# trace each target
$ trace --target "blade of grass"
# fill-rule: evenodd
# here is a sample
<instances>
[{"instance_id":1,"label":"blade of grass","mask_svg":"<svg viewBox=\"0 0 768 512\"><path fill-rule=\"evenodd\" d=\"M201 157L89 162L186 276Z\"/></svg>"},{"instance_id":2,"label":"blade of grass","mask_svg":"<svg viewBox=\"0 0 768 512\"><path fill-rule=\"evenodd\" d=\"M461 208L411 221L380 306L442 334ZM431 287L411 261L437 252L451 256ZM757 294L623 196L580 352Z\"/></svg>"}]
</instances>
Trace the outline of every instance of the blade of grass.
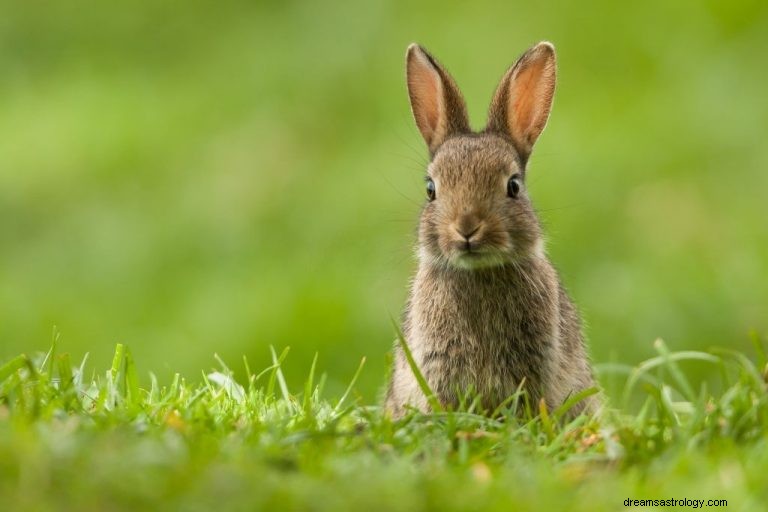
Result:
<instances>
[{"instance_id":1,"label":"blade of grass","mask_svg":"<svg viewBox=\"0 0 768 512\"><path fill-rule=\"evenodd\" d=\"M695 393L690 383L678 366L670 357L671 354L668 348L661 338L658 338L654 343L654 347L664 359L664 365L668 370L681 389L680 389L687 400L691 401L695 400Z\"/></svg>"},{"instance_id":2,"label":"blade of grass","mask_svg":"<svg viewBox=\"0 0 768 512\"><path fill-rule=\"evenodd\" d=\"M732 349L718 348L713 348L713 352L727 355L735 361L737 362L741 375L747 374L757 387L762 387L765 383L764 379L760 372L751 360L742 353Z\"/></svg>"},{"instance_id":3,"label":"blade of grass","mask_svg":"<svg viewBox=\"0 0 768 512\"><path fill-rule=\"evenodd\" d=\"M72 367L69 354L65 353L57 356L57 361L60 391L66 391L72 385L73 381Z\"/></svg>"},{"instance_id":4,"label":"blade of grass","mask_svg":"<svg viewBox=\"0 0 768 512\"><path fill-rule=\"evenodd\" d=\"M150 380L150 391L148 397L148 403L153 406L156 403L159 396L159 386L157 378L154 372L149 372Z\"/></svg>"},{"instance_id":5,"label":"blade of grass","mask_svg":"<svg viewBox=\"0 0 768 512\"><path fill-rule=\"evenodd\" d=\"M124 348L124 344L116 344L115 352L113 358L111 367L110 372L113 382L117 382L117 377L119 373L121 363L123 358Z\"/></svg>"},{"instance_id":6,"label":"blade of grass","mask_svg":"<svg viewBox=\"0 0 768 512\"><path fill-rule=\"evenodd\" d=\"M766 354L765 348L759 334L756 331L752 330L749 334L750 339L757 354L759 359L758 362L761 367L765 367L768 363L768 358Z\"/></svg>"},{"instance_id":7,"label":"blade of grass","mask_svg":"<svg viewBox=\"0 0 768 512\"><path fill-rule=\"evenodd\" d=\"M55 325L52 329L52 337L51 346L39 368L38 372L42 374L45 370L48 375L52 377L53 373L53 367L56 350L60 338L60 334L57 327Z\"/></svg>"},{"instance_id":8,"label":"blade of grass","mask_svg":"<svg viewBox=\"0 0 768 512\"><path fill-rule=\"evenodd\" d=\"M496 418L500 415L502 410L507 407L511 403L519 401L522 391L519 387L516 392L509 396L498 405L492 412L489 417Z\"/></svg>"},{"instance_id":9,"label":"blade of grass","mask_svg":"<svg viewBox=\"0 0 768 512\"><path fill-rule=\"evenodd\" d=\"M79 389L82 385L85 366L89 356L89 353L86 353L83 358L79 367L74 377L73 383L75 387Z\"/></svg>"},{"instance_id":10,"label":"blade of grass","mask_svg":"<svg viewBox=\"0 0 768 512\"><path fill-rule=\"evenodd\" d=\"M662 386L660 394L661 403L664 407L668 414L674 421L676 426L681 426L681 420L678 414L674 403L672 399L672 388L666 384Z\"/></svg>"},{"instance_id":11,"label":"blade of grass","mask_svg":"<svg viewBox=\"0 0 768 512\"><path fill-rule=\"evenodd\" d=\"M626 405L629 401L629 397L634 387L641 378L648 372L653 369L665 364L669 361L692 360L697 360L715 363L719 363L722 359L712 354L698 351L681 351L670 353L667 357L659 356L648 359L639 364L632 372L625 386L623 400Z\"/></svg>"},{"instance_id":12,"label":"blade of grass","mask_svg":"<svg viewBox=\"0 0 768 512\"><path fill-rule=\"evenodd\" d=\"M322 397L324 392L325 384L327 379L327 375L324 371L320 376L318 383L316 387L316 392L318 397Z\"/></svg>"},{"instance_id":13,"label":"blade of grass","mask_svg":"<svg viewBox=\"0 0 768 512\"><path fill-rule=\"evenodd\" d=\"M269 378L266 391L266 397L274 397L274 389L277 379L277 373L279 369L280 365L287 355L289 351L290 347L286 347L281 354L279 358L275 362L275 358L273 357L273 365L269 368L260 373L256 378L257 380L261 376L266 372L269 372L270 377ZM274 348L270 346L273 355L274 355Z\"/></svg>"},{"instance_id":14,"label":"blade of grass","mask_svg":"<svg viewBox=\"0 0 768 512\"><path fill-rule=\"evenodd\" d=\"M273 363L275 367L274 375L275 375L281 391L283 398L286 402L290 402L290 394L283 374L281 368L281 363L283 359L284 355L287 355L288 347L284 350L279 360L277 356L273 346L270 346Z\"/></svg>"},{"instance_id":15,"label":"blade of grass","mask_svg":"<svg viewBox=\"0 0 768 512\"><path fill-rule=\"evenodd\" d=\"M366 357L363 357L352 379L346 389L344 393L334 408L334 414L338 413L342 405L347 398L351 392L356 382L362 371L364 365L366 361Z\"/></svg>"},{"instance_id":16,"label":"blade of grass","mask_svg":"<svg viewBox=\"0 0 768 512\"><path fill-rule=\"evenodd\" d=\"M305 416L309 417L311 412L313 388L315 371L318 358L318 352L315 353L310 370L309 375L305 384L305 390L303 400L303 408Z\"/></svg>"},{"instance_id":17,"label":"blade of grass","mask_svg":"<svg viewBox=\"0 0 768 512\"><path fill-rule=\"evenodd\" d=\"M129 403L138 404L140 399L140 391L137 372L134 360L130 349L126 346L124 356L124 373L123 377L124 381L124 387L126 391L126 397Z\"/></svg>"},{"instance_id":18,"label":"blade of grass","mask_svg":"<svg viewBox=\"0 0 768 512\"><path fill-rule=\"evenodd\" d=\"M246 376L248 384L248 393L250 394L254 391L255 379L248 362L247 357L243 354L243 359L244 367L246 372Z\"/></svg>"},{"instance_id":19,"label":"blade of grass","mask_svg":"<svg viewBox=\"0 0 768 512\"><path fill-rule=\"evenodd\" d=\"M552 455L562 448L565 442L566 438L570 436L588 420L587 416L579 416L566 427L568 428L563 428L557 436L549 442L544 451L548 455Z\"/></svg>"},{"instance_id":20,"label":"blade of grass","mask_svg":"<svg viewBox=\"0 0 768 512\"><path fill-rule=\"evenodd\" d=\"M575 405L588 397L596 394L599 392L599 388L595 387L591 387L574 394L567 398L552 414L556 422L559 420Z\"/></svg>"},{"instance_id":21,"label":"blade of grass","mask_svg":"<svg viewBox=\"0 0 768 512\"><path fill-rule=\"evenodd\" d=\"M418 366L402 333L397 325L393 321L396 331L399 344L406 358L408 364L422 392L425 396L430 407L435 412L441 412L444 410L442 406L418 367Z\"/></svg>"},{"instance_id":22,"label":"blade of grass","mask_svg":"<svg viewBox=\"0 0 768 512\"><path fill-rule=\"evenodd\" d=\"M22 354L12 359L2 366L0 368L0 384L7 379L18 370L26 366L27 366L28 359L26 355Z\"/></svg>"},{"instance_id":23,"label":"blade of grass","mask_svg":"<svg viewBox=\"0 0 768 512\"><path fill-rule=\"evenodd\" d=\"M232 375L233 373L220 356L216 353L214 353L214 359L217 361L224 371L225 374Z\"/></svg>"},{"instance_id":24,"label":"blade of grass","mask_svg":"<svg viewBox=\"0 0 768 512\"><path fill-rule=\"evenodd\" d=\"M232 375L217 371L204 375L206 383L211 381L218 385L225 392L228 397L238 403L242 403L245 399L245 391L243 387L235 381ZM210 388L212 393L214 388Z\"/></svg>"},{"instance_id":25,"label":"blade of grass","mask_svg":"<svg viewBox=\"0 0 768 512\"><path fill-rule=\"evenodd\" d=\"M541 398L539 402L539 413L542 425L547 436L550 442L555 436L555 434L552 421L549 415L548 408L544 399L545 398Z\"/></svg>"}]
</instances>

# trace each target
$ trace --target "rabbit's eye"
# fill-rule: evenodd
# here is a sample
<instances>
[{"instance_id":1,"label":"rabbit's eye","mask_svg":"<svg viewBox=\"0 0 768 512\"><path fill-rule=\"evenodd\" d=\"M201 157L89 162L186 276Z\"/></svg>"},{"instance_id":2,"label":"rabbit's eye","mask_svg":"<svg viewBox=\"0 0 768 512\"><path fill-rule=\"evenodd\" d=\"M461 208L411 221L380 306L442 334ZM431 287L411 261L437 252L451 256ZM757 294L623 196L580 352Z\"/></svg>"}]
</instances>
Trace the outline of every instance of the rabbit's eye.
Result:
<instances>
[{"instance_id":1,"label":"rabbit's eye","mask_svg":"<svg viewBox=\"0 0 768 512\"><path fill-rule=\"evenodd\" d=\"M507 193L510 198L515 198L519 193L521 189L521 179L519 175L513 175L509 180L507 186Z\"/></svg>"},{"instance_id":2,"label":"rabbit's eye","mask_svg":"<svg viewBox=\"0 0 768 512\"><path fill-rule=\"evenodd\" d=\"M427 178L426 181L426 188L427 194L429 201L434 201L434 200L436 196L436 190L434 182L431 178Z\"/></svg>"}]
</instances>

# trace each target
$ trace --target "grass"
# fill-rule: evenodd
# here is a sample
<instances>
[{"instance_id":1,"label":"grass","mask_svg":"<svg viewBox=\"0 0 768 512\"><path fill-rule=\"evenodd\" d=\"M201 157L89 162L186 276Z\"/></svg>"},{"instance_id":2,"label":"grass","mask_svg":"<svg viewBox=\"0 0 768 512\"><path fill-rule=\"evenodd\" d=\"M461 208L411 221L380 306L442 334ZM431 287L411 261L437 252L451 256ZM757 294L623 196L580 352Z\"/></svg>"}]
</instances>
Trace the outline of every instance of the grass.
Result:
<instances>
[{"instance_id":1,"label":"grass","mask_svg":"<svg viewBox=\"0 0 768 512\"><path fill-rule=\"evenodd\" d=\"M60 352L57 338L47 354L20 355L0 365L0 494L10 510L210 510L335 510L367 508L375 510L619 510L627 499L725 500L731 510L762 510L768 495L763 479L768 465L768 408L766 357L759 339L755 336L756 360L734 351L670 352L660 339L655 345L658 355L633 368L609 364L600 371L626 375L624 403L608 407L600 417L581 416L565 421L564 410L525 412L523 396L517 396L493 419L475 413L471 401L459 411L443 411L429 415L414 413L394 423L377 408L355 399L355 380L364 371L362 363L341 398L334 400L324 396L325 376L316 375L317 356L302 383L288 383L280 367L289 352L272 353L272 365L256 374L244 359L246 382L236 382L229 367L217 357L218 368L189 380L177 374L165 385L151 373L148 387L142 387L129 347L117 345L111 367L90 376L86 358L74 366L68 354ZM717 378L715 393L688 380L684 366L701 360Z\"/></svg>"}]
</instances>

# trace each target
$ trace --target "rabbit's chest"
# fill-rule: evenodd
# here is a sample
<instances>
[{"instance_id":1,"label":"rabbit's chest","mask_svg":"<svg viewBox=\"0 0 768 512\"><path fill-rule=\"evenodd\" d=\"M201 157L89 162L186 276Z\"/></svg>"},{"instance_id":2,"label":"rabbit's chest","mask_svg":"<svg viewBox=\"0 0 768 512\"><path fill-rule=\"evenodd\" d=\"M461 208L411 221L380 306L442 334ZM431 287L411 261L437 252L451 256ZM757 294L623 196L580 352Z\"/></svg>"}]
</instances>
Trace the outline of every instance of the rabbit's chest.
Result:
<instances>
[{"instance_id":1,"label":"rabbit's chest","mask_svg":"<svg viewBox=\"0 0 768 512\"><path fill-rule=\"evenodd\" d=\"M524 380L528 391L535 399L540 396L543 384L547 378L552 347L558 335L555 298L545 286L527 288L516 282L492 282L489 287L451 286L421 298L412 311L411 328L411 342L417 361L433 389L447 401L456 401L456 394L471 389L494 402L513 393Z\"/></svg>"}]
</instances>

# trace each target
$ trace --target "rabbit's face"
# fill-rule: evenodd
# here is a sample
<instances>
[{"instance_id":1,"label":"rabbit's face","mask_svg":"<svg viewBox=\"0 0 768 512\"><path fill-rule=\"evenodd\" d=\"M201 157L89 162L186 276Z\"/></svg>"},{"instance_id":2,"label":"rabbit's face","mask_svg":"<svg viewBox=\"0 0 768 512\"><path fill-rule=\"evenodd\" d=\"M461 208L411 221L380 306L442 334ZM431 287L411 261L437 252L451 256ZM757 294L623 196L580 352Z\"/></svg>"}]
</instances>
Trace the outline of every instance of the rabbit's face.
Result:
<instances>
[{"instance_id":1,"label":"rabbit's face","mask_svg":"<svg viewBox=\"0 0 768 512\"><path fill-rule=\"evenodd\" d=\"M526 192L523 180L523 166L513 146L506 140L494 134L482 134L452 137L442 144L429 166L427 179L428 201L422 212L419 234L420 244L420 256L431 262L469 269L501 265L535 253L541 248L539 224Z\"/></svg>"},{"instance_id":2,"label":"rabbit's face","mask_svg":"<svg viewBox=\"0 0 768 512\"><path fill-rule=\"evenodd\" d=\"M555 87L555 53L552 44L541 42L525 52L505 74L493 97L485 130L474 134L469 125L465 103L454 81L444 68L422 48L414 44L407 51L407 85L414 118L433 159L428 167L427 190L429 201L423 209L420 226L420 255L423 260L465 268L476 268L506 264L520 258L539 255L542 247L539 224L528 198L523 181L525 166L534 144L547 122Z\"/></svg>"}]
</instances>

